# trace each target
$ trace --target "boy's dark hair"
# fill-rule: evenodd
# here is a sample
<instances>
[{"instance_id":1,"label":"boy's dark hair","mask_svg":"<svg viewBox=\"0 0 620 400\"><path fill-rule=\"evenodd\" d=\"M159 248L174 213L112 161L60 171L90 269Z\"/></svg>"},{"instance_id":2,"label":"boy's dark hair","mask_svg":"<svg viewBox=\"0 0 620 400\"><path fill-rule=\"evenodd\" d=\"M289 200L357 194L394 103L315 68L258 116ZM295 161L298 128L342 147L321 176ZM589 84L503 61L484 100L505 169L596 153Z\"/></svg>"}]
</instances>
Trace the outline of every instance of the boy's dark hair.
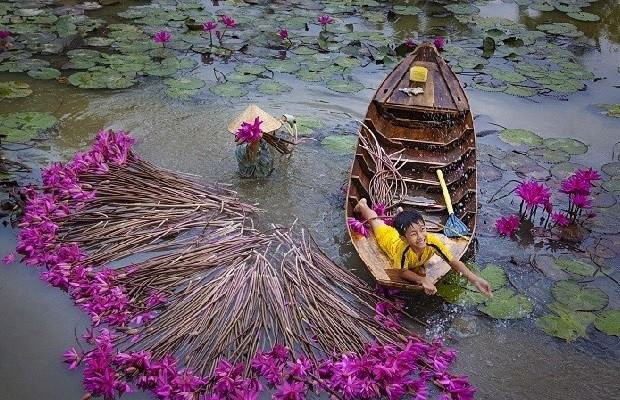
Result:
<instances>
[{"instance_id":1,"label":"boy's dark hair","mask_svg":"<svg viewBox=\"0 0 620 400\"><path fill-rule=\"evenodd\" d=\"M420 213L414 210L406 210L397 214L394 219L393 225L400 235L404 237L407 228L414 224L420 223L424 223L424 219Z\"/></svg>"}]
</instances>

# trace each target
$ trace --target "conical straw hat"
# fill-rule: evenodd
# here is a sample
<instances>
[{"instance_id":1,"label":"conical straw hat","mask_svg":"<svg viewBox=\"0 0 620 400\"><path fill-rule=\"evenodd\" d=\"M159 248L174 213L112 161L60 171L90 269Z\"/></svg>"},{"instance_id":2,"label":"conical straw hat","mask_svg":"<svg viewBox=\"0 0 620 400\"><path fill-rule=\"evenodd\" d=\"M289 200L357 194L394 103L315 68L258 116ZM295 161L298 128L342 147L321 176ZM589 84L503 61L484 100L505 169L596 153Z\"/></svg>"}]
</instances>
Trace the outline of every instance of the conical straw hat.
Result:
<instances>
[{"instance_id":1,"label":"conical straw hat","mask_svg":"<svg viewBox=\"0 0 620 400\"><path fill-rule=\"evenodd\" d=\"M263 122L260 126L262 131L267 133L272 132L278 129L282 126L282 122L278 120L254 104L250 104L244 111L231 122L229 124L227 128L229 132L235 134L243 122L253 123L256 117L259 117Z\"/></svg>"}]
</instances>

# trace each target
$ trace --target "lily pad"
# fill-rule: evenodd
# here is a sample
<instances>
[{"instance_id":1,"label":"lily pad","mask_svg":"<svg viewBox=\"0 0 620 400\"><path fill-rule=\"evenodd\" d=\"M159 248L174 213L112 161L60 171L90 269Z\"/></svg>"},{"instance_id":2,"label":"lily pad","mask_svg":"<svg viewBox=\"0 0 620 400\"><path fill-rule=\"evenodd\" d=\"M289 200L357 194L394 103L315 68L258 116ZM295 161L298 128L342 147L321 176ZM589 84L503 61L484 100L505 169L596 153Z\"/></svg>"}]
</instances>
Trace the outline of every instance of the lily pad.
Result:
<instances>
[{"instance_id":1,"label":"lily pad","mask_svg":"<svg viewBox=\"0 0 620 400\"><path fill-rule=\"evenodd\" d=\"M338 154L343 155L352 155L353 152L357 143L357 136L351 135L333 135L324 138L321 142L321 144L330 150Z\"/></svg>"},{"instance_id":2,"label":"lily pad","mask_svg":"<svg viewBox=\"0 0 620 400\"><path fill-rule=\"evenodd\" d=\"M533 310L533 305L531 301L521 294L517 294L512 290L507 288L503 288L493 293L494 294L493 298L487 300L485 305L477 307L480 311L496 319L519 319L530 315Z\"/></svg>"},{"instance_id":3,"label":"lily pad","mask_svg":"<svg viewBox=\"0 0 620 400\"><path fill-rule=\"evenodd\" d=\"M620 176L620 162L615 162L607 163L602 166L601 169L604 172L608 175L613 177Z\"/></svg>"},{"instance_id":4,"label":"lily pad","mask_svg":"<svg viewBox=\"0 0 620 400\"><path fill-rule=\"evenodd\" d=\"M508 281L507 276L503 269L499 266L494 264L489 264L478 274L483 278L490 284L492 289L495 291L505 286ZM472 284L468 282L468 287L471 290L476 290Z\"/></svg>"},{"instance_id":5,"label":"lily pad","mask_svg":"<svg viewBox=\"0 0 620 400\"><path fill-rule=\"evenodd\" d=\"M538 159L548 163L559 163L569 161L571 155L561 150L557 150L551 149L544 147L537 147L539 148L534 148L529 151L528 150L528 154Z\"/></svg>"},{"instance_id":6,"label":"lily pad","mask_svg":"<svg viewBox=\"0 0 620 400\"><path fill-rule=\"evenodd\" d=\"M51 113L33 112L19 112L15 113L4 114L0 115L0 135L4 136L7 141L23 143L37 137L41 133L54 127L58 121Z\"/></svg>"},{"instance_id":7,"label":"lily pad","mask_svg":"<svg viewBox=\"0 0 620 400\"><path fill-rule=\"evenodd\" d=\"M582 11L578 12L572 12L565 14L568 16L573 19L581 21L592 22L599 21L600 17L598 15Z\"/></svg>"},{"instance_id":8,"label":"lily pad","mask_svg":"<svg viewBox=\"0 0 620 400\"><path fill-rule=\"evenodd\" d=\"M26 97L33 93L28 84L24 82L14 81L8 81L6 82L0 82L0 98L19 98Z\"/></svg>"},{"instance_id":9,"label":"lily pad","mask_svg":"<svg viewBox=\"0 0 620 400\"><path fill-rule=\"evenodd\" d=\"M504 93L514 96L521 97L530 97L534 96L538 93L535 89L527 87L511 85L509 84L504 91Z\"/></svg>"},{"instance_id":10,"label":"lily pad","mask_svg":"<svg viewBox=\"0 0 620 400\"><path fill-rule=\"evenodd\" d=\"M415 6L411 5L409 6L395 5L393 8L394 13L401 15L409 15L411 16L420 14L422 11L421 9Z\"/></svg>"},{"instance_id":11,"label":"lily pad","mask_svg":"<svg viewBox=\"0 0 620 400\"><path fill-rule=\"evenodd\" d=\"M602 113L609 116L612 117L620 118L620 104L601 104L600 106L606 110Z\"/></svg>"},{"instance_id":12,"label":"lily pad","mask_svg":"<svg viewBox=\"0 0 620 400\"><path fill-rule=\"evenodd\" d=\"M231 82L225 82L227 83L218 84L211 87L210 91L215 94L224 97L242 97L248 95L248 90L241 85L237 83Z\"/></svg>"},{"instance_id":13,"label":"lily pad","mask_svg":"<svg viewBox=\"0 0 620 400\"><path fill-rule=\"evenodd\" d=\"M608 181L603 182L601 185L602 188L608 192L612 192L620 195L620 178L616 177L614 177L614 178Z\"/></svg>"},{"instance_id":14,"label":"lily pad","mask_svg":"<svg viewBox=\"0 0 620 400\"><path fill-rule=\"evenodd\" d=\"M28 75L35 79L45 80L54 79L58 78L61 74L59 70L52 68L43 68L41 69L28 71Z\"/></svg>"},{"instance_id":15,"label":"lily pad","mask_svg":"<svg viewBox=\"0 0 620 400\"><path fill-rule=\"evenodd\" d=\"M347 80L342 80L334 79L326 82L326 86L331 90L342 93L356 93L364 89L364 86L360 82Z\"/></svg>"},{"instance_id":16,"label":"lily pad","mask_svg":"<svg viewBox=\"0 0 620 400\"><path fill-rule=\"evenodd\" d=\"M258 79L257 75L241 73L237 72L231 72L233 73L228 73L226 76L227 81L232 82L243 84L252 82Z\"/></svg>"},{"instance_id":17,"label":"lily pad","mask_svg":"<svg viewBox=\"0 0 620 400\"><path fill-rule=\"evenodd\" d=\"M548 308L556 314L549 314L537 319L536 324L544 330L547 334L564 339L568 341L573 341L580 337L587 337L586 331L589 324L595 320L595 316L592 312L574 311L559 303L551 303Z\"/></svg>"},{"instance_id":18,"label":"lily pad","mask_svg":"<svg viewBox=\"0 0 620 400\"><path fill-rule=\"evenodd\" d=\"M301 116L296 117L298 131L298 135L304 136L311 135L314 130L323 128L324 126L323 122L317 118Z\"/></svg>"},{"instance_id":19,"label":"lily pad","mask_svg":"<svg viewBox=\"0 0 620 400\"><path fill-rule=\"evenodd\" d=\"M444 6L446 9L454 14L459 15L469 15L476 14L480 12L479 8L473 5L469 4L449 4Z\"/></svg>"},{"instance_id":20,"label":"lily pad","mask_svg":"<svg viewBox=\"0 0 620 400\"><path fill-rule=\"evenodd\" d=\"M581 286L576 282L569 280L563 280L555 283L551 289L554 298L559 302L565 305L572 310L579 311L596 311L605 307L608 303L609 299L606 293L598 288L586 288Z\"/></svg>"},{"instance_id":21,"label":"lily pad","mask_svg":"<svg viewBox=\"0 0 620 400\"><path fill-rule=\"evenodd\" d=\"M594 321L594 326L599 330L609 335L620 336L620 310L615 309L604 311L598 315Z\"/></svg>"},{"instance_id":22,"label":"lily pad","mask_svg":"<svg viewBox=\"0 0 620 400\"><path fill-rule=\"evenodd\" d=\"M561 269L570 273L581 276L588 277L593 276L597 269L590 264L564 256L556 258L555 264Z\"/></svg>"},{"instance_id":23,"label":"lily pad","mask_svg":"<svg viewBox=\"0 0 620 400\"><path fill-rule=\"evenodd\" d=\"M588 146L582 142L575 139L567 138L548 138L543 141L544 146L545 146L552 150L557 150L562 151L570 155L578 155L585 154L588 150Z\"/></svg>"},{"instance_id":24,"label":"lily pad","mask_svg":"<svg viewBox=\"0 0 620 400\"><path fill-rule=\"evenodd\" d=\"M551 166L550 171L553 177L560 179L565 179L569 176L573 174L576 170L585 168L585 166L581 164L572 162L562 162Z\"/></svg>"},{"instance_id":25,"label":"lily pad","mask_svg":"<svg viewBox=\"0 0 620 400\"><path fill-rule=\"evenodd\" d=\"M235 71L242 74L247 74L258 75L263 74L266 70L266 68L261 65L253 64L240 64L236 66L235 67Z\"/></svg>"},{"instance_id":26,"label":"lily pad","mask_svg":"<svg viewBox=\"0 0 620 400\"><path fill-rule=\"evenodd\" d=\"M291 91L292 89L291 87L280 83L275 81L269 81L261 83L257 87L257 91L263 94L270 95L275 95Z\"/></svg>"},{"instance_id":27,"label":"lily pad","mask_svg":"<svg viewBox=\"0 0 620 400\"><path fill-rule=\"evenodd\" d=\"M297 72L301 69L301 65L297 62L292 60L272 60L265 65L266 68L274 72L293 73Z\"/></svg>"},{"instance_id":28,"label":"lily pad","mask_svg":"<svg viewBox=\"0 0 620 400\"><path fill-rule=\"evenodd\" d=\"M169 79L164 80L164 83L172 88L183 90L194 90L199 89L205 86L205 82L199 79L189 77L191 78Z\"/></svg>"},{"instance_id":29,"label":"lily pad","mask_svg":"<svg viewBox=\"0 0 620 400\"><path fill-rule=\"evenodd\" d=\"M565 94L574 93L581 90L585 87L584 83L580 81L572 79L561 81L556 81L545 83L543 86L546 88L558 93Z\"/></svg>"},{"instance_id":30,"label":"lily pad","mask_svg":"<svg viewBox=\"0 0 620 400\"><path fill-rule=\"evenodd\" d=\"M506 143L514 145L519 145L524 144L530 146L539 146L543 144L543 140L540 136L535 133L528 130L522 129L505 129L498 134L499 138Z\"/></svg>"}]
</instances>

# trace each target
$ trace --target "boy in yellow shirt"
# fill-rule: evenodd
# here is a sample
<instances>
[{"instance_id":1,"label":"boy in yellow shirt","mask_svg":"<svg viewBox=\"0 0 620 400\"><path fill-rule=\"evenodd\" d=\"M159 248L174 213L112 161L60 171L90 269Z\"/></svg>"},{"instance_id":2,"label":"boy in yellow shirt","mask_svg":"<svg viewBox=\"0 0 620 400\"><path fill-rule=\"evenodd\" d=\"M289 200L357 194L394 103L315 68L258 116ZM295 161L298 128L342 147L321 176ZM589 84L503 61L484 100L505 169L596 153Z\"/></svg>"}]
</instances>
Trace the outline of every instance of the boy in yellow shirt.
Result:
<instances>
[{"instance_id":1,"label":"boy in yellow shirt","mask_svg":"<svg viewBox=\"0 0 620 400\"><path fill-rule=\"evenodd\" d=\"M424 265L434 253L443 258L450 266L454 270L465 276L481 293L488 297L492 297L492 291L488 282L468 269L463 262L455 258L439 238L431 233L427 233L424 220L418 212L411 210L399 212L394 219L394 228L384 223L368 205L366 199L361 199L353 211L360 213L363 219L369 222L379 246L388 256L395 268L401 268L400 277L405 280L416 283L422 286L426 294L432 295L437 292L435 285L425 276Z\"/></svg>"}]
</instances>

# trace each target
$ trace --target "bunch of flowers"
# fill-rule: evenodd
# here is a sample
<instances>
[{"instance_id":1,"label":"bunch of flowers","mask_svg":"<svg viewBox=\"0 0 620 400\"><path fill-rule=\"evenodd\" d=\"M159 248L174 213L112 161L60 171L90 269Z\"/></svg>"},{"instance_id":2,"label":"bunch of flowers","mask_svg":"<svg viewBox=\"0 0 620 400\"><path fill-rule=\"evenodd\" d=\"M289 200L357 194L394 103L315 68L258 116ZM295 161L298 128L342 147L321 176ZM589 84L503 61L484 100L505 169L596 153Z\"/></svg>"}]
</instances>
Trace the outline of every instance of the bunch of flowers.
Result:
<instances>
[{"instance_id":1,"label":"bunch of flowers","mask_svg":"<svg viewBox=\"0 0 620 400\"><path fill-rule=\"evenodd\" d=\"M242 143L254 143L259 141L262 137L263 133L260 126L263 122L257 115L253 123L243 122L235 134L235 141Z\"/></svg>"},{"instance_id":2,"label":"bunch of flowers","mask_svg":"<svg viewBox=\"0 0 620 400\"><path fill-rule=\"evenodd\" d=\"M127 162L134 140L122 131L100 131L90 152L76 154L72 161L64 165L57 163L42 171L44 192L39 192L33 187L25 187L22 192L26 200L18 238L17 252L23 255L25 264L41 266L46 269L40 274L42 279L52 285L68 292L77 305L90 315L93 325L104 323L114 326L127 326L136 316L127 296L116 282L117 278L114 271L104 266L98 269L85 263L86 256L77 245L57 242L57 235L59 227L56 221L73 213L95 197L96 192L88 185L80 182L79 175L86 172L100 174L108 172L111 168L121 166Z\"/></svg>"},{"instance_id":3,"label":"bunch of flowers","mask_svg":"<svg viewBox=\"0 0 620 400\"><path fill-rule=\"evenodd\" d=\"M220 18L220 22L224 25L224 29L222 32L218 31L215 32L219 42L222 46L222 42L227 30L232 29L237 27L237 23L234 18L231 17L226 15L222 15Z\"/></svg>"},{"instance_id":4,"label":"bunch of flowers","mask_svg":"<svg viewBox=\"0 0 620 400\"><path fill-rule=\"evenodd\" d=\"M600 180L600 174L591 168L576 171L570 176L561 182L560 192L568 194L568 206L565 210L555 211L552 203L550 190L546 185L533 181L524 181L515 189L515 193L521 198L518 215L503 216L496 221L496 229L501 235L510 236L518 230L521 222L525 220L535 224L538 211L541 211L541 223L544 228L563 227L581 223L584 211L591 208L591 190L596 180ZM586 213L585 217L590 218L595 216L591 213Z\"/></svg>"},{"instance_id":5,"label":"bunch of flowers","mask_svg":"<svg viewBox=\"0 0 620 400\"><path fill-rule=\"evenodd\" d=\"M224 359L219 362L211 376L207 377L198 376L188 369L179 368L176 359L169 355L157 360L149 351L125 352L115 351L114 343L117 338L108 329L102 329L96 337L91 331L83 337L93 349L83 353L72 347L64 353L64 360L71 370L84 365L84 385L89 394L111 400L133 390L132 386L152 393L160 400L193 399L208 400L231 399L258 399L268 386L275 400L303 400L310 393L320 394L324 392L345 399L400 399L407 395L423 400L429 397L428 384L433 381L441 387L444 392L442 399L472 399L475 391L463 376L452 376L446 371L457 355L453 350L444 349L440 340L429 344L415 337L409 337L403 346L369 344L363 355L345 354L328 358L314 362L304 356L293 356L291 350L277 343L270 351L257 353L248 366L241 364L235 365Z\"/></svg>"}]
</instances>

